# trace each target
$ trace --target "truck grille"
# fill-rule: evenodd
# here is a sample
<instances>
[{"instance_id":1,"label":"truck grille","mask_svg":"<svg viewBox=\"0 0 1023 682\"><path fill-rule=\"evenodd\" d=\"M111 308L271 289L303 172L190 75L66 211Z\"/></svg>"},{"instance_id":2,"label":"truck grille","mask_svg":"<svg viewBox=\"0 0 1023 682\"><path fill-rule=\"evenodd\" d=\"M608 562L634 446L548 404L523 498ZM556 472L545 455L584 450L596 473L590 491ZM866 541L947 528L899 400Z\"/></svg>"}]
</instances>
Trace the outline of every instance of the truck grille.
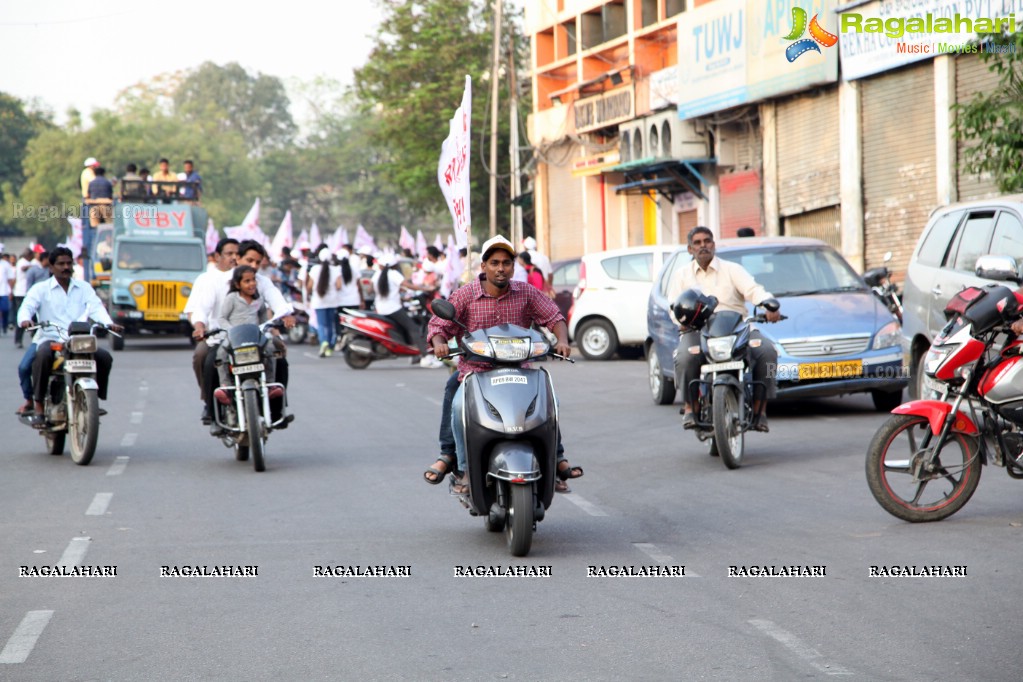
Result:
<instances>
[{"instance_id":1,"label":"truck grille","mask_svg":"<svg viewBox=\"0 0 1023 682\"><path fill-rule=\"evenodd\" d=\"M174 285L152 283L147 284L147 297L148 309L151 311L168 311L177 312L178 308L177 301L177 287Z\"/></svg>"},{"instance_id":2,"label":"truck grille","mask_svg":"<svg viewBox=\"0 0 1023 682\"><path fill-rule=\"evenodd\" d=\"M859 353L867 349L870 339L870 334L863 335L840 337L822 337L802 339L794 339L784 340L780 342L786 354L792 357L831 356L840 356Z\"/></svg>"}]
</instances>

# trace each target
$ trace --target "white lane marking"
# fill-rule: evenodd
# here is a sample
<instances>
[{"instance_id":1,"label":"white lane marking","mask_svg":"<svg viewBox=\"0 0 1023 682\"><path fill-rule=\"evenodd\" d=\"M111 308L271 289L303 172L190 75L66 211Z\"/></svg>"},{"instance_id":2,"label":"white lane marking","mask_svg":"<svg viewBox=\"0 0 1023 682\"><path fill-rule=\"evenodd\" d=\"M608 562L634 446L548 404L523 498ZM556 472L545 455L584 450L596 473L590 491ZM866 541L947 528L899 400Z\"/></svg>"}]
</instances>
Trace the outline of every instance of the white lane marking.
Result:
<instances>
[{"instance_id":1,"label":"white lane marking","mask_svg":"<svg viewBox=\"0 0 1023 682\"><path fill-rule=\"evenodd\" d=\"M127 456L118 456L108 470L106 476L116 476L122 474L125 470L130 458ZM125 436L133 436L136 434L128 434ZM126 444L122 441L122 446ZM132 438L132 443L134 442L134 438Z\"/></svg>"},{"instance_id":2,"label":"white lane marking","mask_svg":"<svg viewBox=\"0 0 1023 682\"><path fill-rule=\"evenodd\" d=\"M303 352L303 356L313 359L319 359L319 355L308 352Z\"/></svg>"},{"instance_id":3,"label":"white lane marking","mask_svg":"<svg viewBox=\"0 0 1023 682\"><path fill-rule=\"evenodd\" d=\"M823 657L818 651L811 647L794 635L781 628L771 621L754 619L747 622L752 625L784 646L801 659L822 673L829 675L852 675L852 672L844 668L824 662Z\"/></svg>"},{"instance_id":4,"label":"white lane marking","mask_svg":"<svg viewBox=\"0 0 1023 682\"><path fill-rule=\"evenodd\" d=\"M104 515L111 500L114 493L97 493L85 513L87 515Z\"/></svg>"},{"instance_id":5,"label":"white lane marking","mask_svg":"<svg viewBox=\"0 0 1023 682\"><path fill-rule=\"evenodd\" d=\"M148 382L144 380L140 382L139 391L144 394L148 393L149 389Z\"/></svg>"},{"instance_id":6,"label":"white lane marking","mask_svg":"<svg viewBox=\"0 0 1023 682\"><path fill-rule=\"evenodd\" d=\"M76 537L72 539L59 560L58 565L63 566L72 567L76 566L83 560L91 542L91 538L87 537Z\"/></svg>"},{"instance_id":7,"label":"white lane marking","mask_svg":"<svg viewBox=\"0 0 1023 682\"><path fill-rule=\"evenodd\" d=\"M432 397L427 396L423 396L426 401L438 407L443 407L443 401Z\"/></svg>"},{"instance_id":8,"label":"white lane marking","mask_svg":"<svg viewBox=\"0 0 1023 682\"><path fill-rule=\"evenodd\" d=\"M656 545L649 543L632 543L636 548L660 564L665 565L677 565L675 558L661 551ZM689 577L701 577L700 575L687 569L685 574Z\"/></svg>"},{"instance_id":9,"label":"white lane marking","mask_svg":"<svg viewBox=\"0 0 1023 682\"><path fill-rule=\"evenodd\" d=\"M606 517L607 514L584 498L575 493L562 496L570 502L571 502L590 515L598 517Z\"/></svg>"},{"instance_id":10,"label":"white lane marking","mask_svg":"<svg viewBox=\"0 0 1023 682\"><path fill-rule=\"evenodd\" d=\"M52 610L28 611L0 653L0 664L15 664L25 662L54 613Z\"/></svg>"},{"instance_id":11,"label":"white lane marking","mask_svg":"<svg viewBox=\"0 0 1023 682\"><path fill-rule=\"evenodd\" d=\"M130 420L131 424L141 424L143 417L143 412L139 411L131 412L131 418Z\"/></svg>"},{"instance_id":12,"label":"white lane marking","mask_svg":"<svg viewBox=\"0 0 1023 682\"><path fill-rule=\"evenodd\" d=\"M121 443L120 442L121 447L130 447L134 445L136 441L138 434L134 433L126 433L123 437Z\"/></svg>"}]
</instances>

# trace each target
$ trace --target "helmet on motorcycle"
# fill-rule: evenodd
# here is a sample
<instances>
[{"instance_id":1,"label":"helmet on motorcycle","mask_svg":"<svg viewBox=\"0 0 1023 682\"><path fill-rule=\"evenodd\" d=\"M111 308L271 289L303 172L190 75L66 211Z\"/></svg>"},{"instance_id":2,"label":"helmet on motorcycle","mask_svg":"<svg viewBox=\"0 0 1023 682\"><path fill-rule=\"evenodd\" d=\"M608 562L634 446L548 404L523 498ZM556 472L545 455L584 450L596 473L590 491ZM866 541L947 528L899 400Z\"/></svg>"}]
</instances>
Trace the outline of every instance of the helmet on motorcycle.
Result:
<instances>
[{"instance_id":1,"label":"helmet on motorcycle","mask_svg":"<svg viewBox=\"0 0 1023 682\"><path fill-rule=\"evenodd\" d=\"M703 295L698 289L687 289L681 293L673 304L672 309L678 322L682 327L692 329L699 329L703 327L709 317L713 312L718 302L716 297Z\"/></svg>"}]
</instances>

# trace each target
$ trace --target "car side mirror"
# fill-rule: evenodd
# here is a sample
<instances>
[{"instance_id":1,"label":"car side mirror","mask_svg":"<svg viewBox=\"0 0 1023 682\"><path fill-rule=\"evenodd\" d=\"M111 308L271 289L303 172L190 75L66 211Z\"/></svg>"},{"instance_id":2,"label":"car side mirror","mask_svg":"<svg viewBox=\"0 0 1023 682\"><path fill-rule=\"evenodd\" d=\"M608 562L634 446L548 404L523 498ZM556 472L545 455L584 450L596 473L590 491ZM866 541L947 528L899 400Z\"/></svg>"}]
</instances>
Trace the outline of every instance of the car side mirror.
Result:
<instances>
[{"instance_id":1,"label":"car side mirror","mask_svg":"<svg viewBox=\"0 0 1023 682\"><path fill-rule=\"evenodd\" d=\"M1019 284L1023 283L1023 278L1020 277L1016 260L1009 256L988 254L980 257L976 262L975 273L978 277L991 280L1002 281L1009 281Z\"/></svg>"},{"instance_id":2,"label":"car side mirror","mask_svg":"<svg viewBox=\"0 0 1023 682\"><path fill-rule=\"evenodd\" d=\"M442 299L438 299L431 302L431 307L434 314L441 319L448 321L454 320L456 313L455 307L449 301Z\"/></svg>"},{"instance_id":3,"label":"car side mirror","mask_svg":"<svg viewBox=\"0 0 1023 682\"><path fill-rule=\"evenodd\" d=\"M883 267L874 268L865 272L863 275L864 280L868 286L873 287L880 286L883 279L887 278L889 273L887 267L881 266Z\"/></svg>"}]
</instances>

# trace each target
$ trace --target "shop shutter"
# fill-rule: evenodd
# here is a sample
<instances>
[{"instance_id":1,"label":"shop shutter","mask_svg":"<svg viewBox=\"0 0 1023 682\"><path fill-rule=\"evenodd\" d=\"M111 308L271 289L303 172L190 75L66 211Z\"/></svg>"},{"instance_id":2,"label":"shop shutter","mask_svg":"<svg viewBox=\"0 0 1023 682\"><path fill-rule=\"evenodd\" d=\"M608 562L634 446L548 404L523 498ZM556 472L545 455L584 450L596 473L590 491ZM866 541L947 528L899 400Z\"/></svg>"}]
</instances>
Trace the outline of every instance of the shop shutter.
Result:
<instances>
[{"instance_id":1,"label":"shop shutter","mask_svg":"<svg viewBox=\"0 0 1023 682\"><path fill-rule=\"evenodd\" d=\"M783 232L784 236L807 237L822 240L841 252L840 209L839 205L825 208L807 212L783 218Z\"/></svg>"},{"instance_id":2,"label":"shop shutter","mask_svg":"<svg viewBox=\"0 0 1023 682\"><path fill-rule=\"evenodd\" d=\"M883 254L891 250L894 258L889 265L897 279L901 279L915 244L937 202L936 189L934 82L932 61L926 61L897 70L889 71L861 81L862 174L863 180L865 265L867 269L881 265Z\"/></svg>"},{"instance_id":3,"label":"shop shutter","mask_svg":"<svg viewBox=\"0 0 1023 682\"><path fill-rule=\"evenodd\" d=\"M840 133L837 87L831 87L826 90L804 94L779 102L776 107L779 211L783 218L838 205L840 201L839 137Z\"/></svg>"},{"instance_id":4,"label":"shop shutter","mask_svg":"<svg viewBox=\"0 0 1023 682\"><path fill-rule=\"evenodd\" d=\"M547 164L548 185L547 190L547 201L549 216L551 252L549 256L552 261L562 259L578 257L583 255L583 218L582 185L583 179L574 177L571 172L571 160L578 157L578 148L573 146L571 154L563 153L559 149L558 158L568 158L563 165Z\"/></svg>"},{"instance_id":5,"label":"shop shutter","mask_svg":"<svg viewBox=\"0 0 1023 682\"><path fill-rule=\"evenodd\" d=\"M760 174L756 169L719 175L720 201L720 238L735 237L739 227L748 226L754 228L758 235L763 235L762 218L762 191Z\"/></svg>"},{"instance_id":6,"label":"shop shutter","mask_svg":"<svg viewBox=\"0 0 1023 682\"><path fill-rule=\"evenodd\" d=\"M698 212L695 208L677 213L678 232L677 243L686 245L689 231L698 225Z\"/></svg>"},{"instance_id":7,"label":"shop shutter","mask_svg":"<svg viewBox=\"0 0 1023 682\"><path fill-rule=\"evenodd\" d=\"M990 93L998 90L998 75L990 72L987 67L992 62L984 63L977 54L964 54L956 57L956 102L964 104L969 102L976 93ZM979 175L970 174L966 169L963 162L965 149L976 144L976 142L957 140L957 184L958 200L963 201L990 197L1000 194L996 182L989 174Z\"/></svg>"}]
</instances>

